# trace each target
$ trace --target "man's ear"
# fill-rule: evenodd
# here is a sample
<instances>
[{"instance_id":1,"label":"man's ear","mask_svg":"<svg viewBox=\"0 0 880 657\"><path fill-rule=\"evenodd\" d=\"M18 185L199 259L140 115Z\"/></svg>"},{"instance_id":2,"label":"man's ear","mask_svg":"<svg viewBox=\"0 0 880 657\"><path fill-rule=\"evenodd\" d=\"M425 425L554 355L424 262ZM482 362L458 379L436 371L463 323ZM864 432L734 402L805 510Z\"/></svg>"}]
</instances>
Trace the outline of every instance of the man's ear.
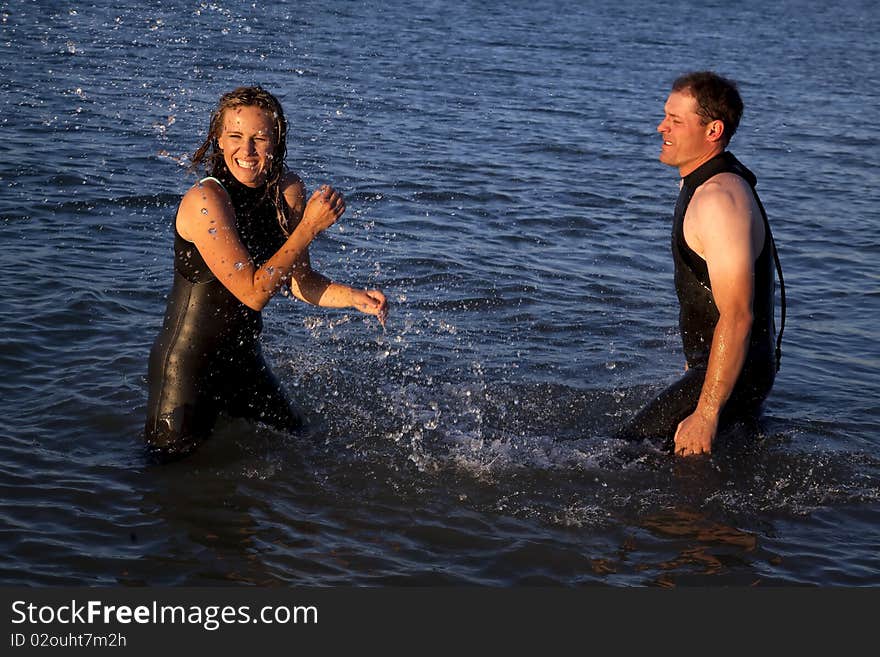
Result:
<instances>
[{"instance_id":1,"label":"man's ear","mask_svg":"<svg viewBox=\"0 0 880 657\"><path fill-rule=\"evenodd\" d=\"M720 120L712 120L706 126L706 134L707 140L714 142L721 140L724 134L724 123Z\"/></svg>"}]
</instances>

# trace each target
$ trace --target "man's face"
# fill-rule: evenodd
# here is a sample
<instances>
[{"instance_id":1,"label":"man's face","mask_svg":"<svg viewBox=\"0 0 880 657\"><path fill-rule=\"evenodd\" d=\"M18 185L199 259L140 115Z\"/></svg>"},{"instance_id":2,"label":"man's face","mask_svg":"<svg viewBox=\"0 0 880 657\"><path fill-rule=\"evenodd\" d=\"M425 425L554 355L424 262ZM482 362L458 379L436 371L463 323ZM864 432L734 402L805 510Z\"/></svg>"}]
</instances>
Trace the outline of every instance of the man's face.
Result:
<instances>
[{"instance_id":1,"label":"man's face","mask_svg":"<svg viewBox=\"0 0 880 657\"><path fill-rule=\"evenodd\" d=\"M712 122L704 124L702 118L697 113L697 102L694 96L684 92L673 91L669 96L664 107L665 117L657 127L657 131L663 136L663 142L659 159L665 164L679 168L681 175L686 176L706 160L708 155L714 152L718 146L718 142L709 138L712 128Z\"/></svg>"}]
</instances>

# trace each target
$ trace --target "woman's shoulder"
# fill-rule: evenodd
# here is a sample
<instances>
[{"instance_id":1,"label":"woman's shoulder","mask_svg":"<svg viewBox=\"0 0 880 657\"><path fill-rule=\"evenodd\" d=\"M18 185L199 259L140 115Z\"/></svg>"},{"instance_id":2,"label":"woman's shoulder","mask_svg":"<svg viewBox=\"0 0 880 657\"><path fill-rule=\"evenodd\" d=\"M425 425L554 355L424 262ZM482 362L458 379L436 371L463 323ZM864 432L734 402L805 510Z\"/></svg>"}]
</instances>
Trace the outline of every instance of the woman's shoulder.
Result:
<instances>
[{"instance_id":1,"label":"woman's shoulder","mask_svg":"<svg viewBox=\"0 0 880 657\"><path fill-rule=\"evenodd\" d=\"M210 217L215 220L227 217L231 219L235 216L230 196L220 181L214 178L204 178L191 186L181 199L176 218L176 226L181 236L188 240L192 241L189 236L194 226L200 223L206 217Z\"/></svg>"},{"instance_id":2,"label":"woman's shoulder","mask_svg":"<svg viewBox=\"0 0 880 657\"><path fill-rule=\"evenodd\" d=\"M211 177L205 177L193 184L184 194L181 201L181 207L188 207L192 205L203 205L206 203L212 205L225 205L230 203L231 199L228 192L221 182L217 178Z\"/></svg>"},{"instance_id":3,"label":"woman's shoulder","mask_svg":"<svg viewBox=\"0 0 880 657\"><path fill-rule=\"evenodd\" d=\"M305 194L305 186L298 174L292 171L287 171L282 178L280 184L282 192L286 195L290 192Z\"/></svg>"},{"instance_id":4,"label":"woman's shoulder","mask_svg":"<svg viewBox=\"0 0 880 657\"><path fill-rule=\"evenodd\" d=\"M290 207L295 208L301 207L304 203L306 190L302 180L295 172L287 171L281 181L280 186L282 194Z\"/></svg>"}]
</instances>

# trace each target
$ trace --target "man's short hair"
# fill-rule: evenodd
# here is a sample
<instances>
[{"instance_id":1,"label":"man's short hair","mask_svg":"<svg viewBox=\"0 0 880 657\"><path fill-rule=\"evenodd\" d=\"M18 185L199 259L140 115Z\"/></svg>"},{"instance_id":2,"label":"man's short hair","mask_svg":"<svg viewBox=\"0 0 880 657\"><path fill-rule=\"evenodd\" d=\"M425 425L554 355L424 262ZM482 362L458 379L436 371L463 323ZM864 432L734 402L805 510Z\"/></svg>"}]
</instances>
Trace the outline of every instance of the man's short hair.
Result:
<instances>
[{"instance_id":1,"label":"man's short hair","mask_svg":"<svg viewBox=\"0 0 880 657\"><path fill-rule=\"evenodd\" d=\"M685 74L679 77L673 82L672 91L691 94L696 100L698 107L698 113L702 118L704 123L715 120L721 120L724 125L725 147L737 130L743 111L744 105L735 82L710 71L699 71Z\"/></svg>"}]
</instances>

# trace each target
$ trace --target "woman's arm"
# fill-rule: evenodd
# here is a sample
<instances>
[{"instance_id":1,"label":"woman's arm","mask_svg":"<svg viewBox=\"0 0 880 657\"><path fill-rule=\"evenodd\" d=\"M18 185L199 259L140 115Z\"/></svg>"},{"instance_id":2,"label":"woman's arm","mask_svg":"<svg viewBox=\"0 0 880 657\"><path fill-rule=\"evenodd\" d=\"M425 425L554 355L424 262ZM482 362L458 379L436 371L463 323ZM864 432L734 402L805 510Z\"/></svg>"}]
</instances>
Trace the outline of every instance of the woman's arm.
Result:
<instances>
[{"instance_id":1,"label":"woman's arm","mask_svg":"<svg viewBox=\"0 0 880 657\"><path fill-rule=\"evenodd\" d=\"M312 269L307 248L292 270L291 283L291 290L298 299L317 306L335 308L343 308L352 307L363 313L376 316L384 328L388 310L386 296L379 290L364 290L334 282Z\"/></svg>"},{"instance_id":2,"label":"woman's arm","mask_svg":"<svg viewBox=\"0 0 880 657\"><path fill-rule=\"evenodd\" d=\"M291 271L291 291L298 299L316 306L336 308L352 307L364 313L377 316L383 328L387 314L387 300L380 290L362 290L332 281L312 268L308 250L306 247L297 259ZM294 221L303 214L302 200L305 195L305 188L298 178L285 189L285 198L288 203L290 214Z\"/></svg>"},{"instance_id":3,"label":"woman's arm","mask_svg":"<svg viewBox=\"0 0 880 657\"><path fill-rule=\"evenodd\" d=\"M322 187L313 194L305 210L301 210L302 217L282 247L260 267L255 266L235 227L235 212L227 193L216 181L206 180L190 189L183 197L177 215L177 230L184 239L193 242L212 273L241 303L259 312L291 275L291 270L317 234L334 223L345 210L344 199L330 187Z\"/></svg>"}]
</instances>

